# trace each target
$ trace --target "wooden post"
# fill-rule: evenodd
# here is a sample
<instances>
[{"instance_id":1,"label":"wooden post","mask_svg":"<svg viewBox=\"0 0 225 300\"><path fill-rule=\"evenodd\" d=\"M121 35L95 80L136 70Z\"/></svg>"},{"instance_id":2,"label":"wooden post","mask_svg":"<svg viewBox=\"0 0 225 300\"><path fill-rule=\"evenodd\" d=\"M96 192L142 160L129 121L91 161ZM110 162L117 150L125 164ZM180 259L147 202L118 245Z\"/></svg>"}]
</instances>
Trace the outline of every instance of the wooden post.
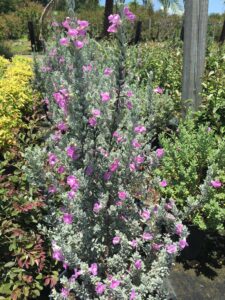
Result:
<instances>
[{"instance_id":1,"label":"wooden post","mask_svg":"<svg viewBox=\"0 0 225 300\"><path fill-rule=\"evenodd\" d=\"M182 91L182 98L183 102L184 112L185 113L189 105L187 105L186 100L190 99L192 102L191 107L196 112L201 104L201 98L199 94L201 91L202 77L204 72L205 64L206 38L207 34L208 14L208 0L186 0L185 3L184 30L184 47L183 68Z\"/></svg>"},{"instance_id":2,"label":"wooden post","mask_svg":"<svg viewBox=\"0 0 225 300\"><path fill-rule=\"evenodd\" d=\"M31 46L32 52L36 51L36 42L34 29L34 25L32 21L28 21L28 23L29 37L31 42Z\"/></svg>"},{"instance_id":3,"label":"wooden post","mask_svg":"<svg viewBox=\"0 0 225 300\"><path fill-rule=\"evenodd\" d=\"M141 41L141 37L142 25L142 21L138 21L137 23L135 36L134 41L135 46L137 44Z\"/></svg>"}]
</instances>

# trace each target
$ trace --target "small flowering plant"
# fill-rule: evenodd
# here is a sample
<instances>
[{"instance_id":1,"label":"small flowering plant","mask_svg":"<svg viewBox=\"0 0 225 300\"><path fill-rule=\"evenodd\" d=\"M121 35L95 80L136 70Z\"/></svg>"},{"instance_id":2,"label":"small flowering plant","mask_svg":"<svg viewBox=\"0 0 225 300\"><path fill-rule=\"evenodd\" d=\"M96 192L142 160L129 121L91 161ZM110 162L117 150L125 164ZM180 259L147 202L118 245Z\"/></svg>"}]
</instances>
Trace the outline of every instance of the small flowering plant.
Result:
<instances>
[{"instance_id":1,"label":"small flowering plant","mask_svg":"<svg viewBox=\"0 0 225 300\"><path fill-rule=\"evenodd\" d=\"M36 147L27 151L29 165L26 169L31 182L41 189L49 206L49 214L47 218L49 225L48 234L52 240L53 258L62 263L68 275L61 277L61 290L53 290L52 295L54 299L66 299L71 296L81 299L165 299L166 295L164 284L175 256L186 246L187 229L180 221L178 211L172 201L151 202L147 205L140 203L132 189L141 180L141 198L149 198L150 190L146 180L146 171L157 165L164 154L163 149L152 151L146 141L150 140L152 135L150 122L141 113L139 102L148 108L148 96L144 99L138 99L138 86L129 86L129 77L125 70L126 48L127 43L124 26L135 21L135 15L118 0L119 14L109 16L110 24L109 32L117 34L119 43L114 55L105 63L100 54L105 51L113 52L110 48L95 52L100 46L87 37L86 31L89 25L86 21L67 19L61 25L62 32L57 27L55 55L46 57L45 63L53 71L39 74L43 84L43 91L48 102L49 115L53 125L53 134L48 138L44 149Z\"/></svg>"}]
</instances>

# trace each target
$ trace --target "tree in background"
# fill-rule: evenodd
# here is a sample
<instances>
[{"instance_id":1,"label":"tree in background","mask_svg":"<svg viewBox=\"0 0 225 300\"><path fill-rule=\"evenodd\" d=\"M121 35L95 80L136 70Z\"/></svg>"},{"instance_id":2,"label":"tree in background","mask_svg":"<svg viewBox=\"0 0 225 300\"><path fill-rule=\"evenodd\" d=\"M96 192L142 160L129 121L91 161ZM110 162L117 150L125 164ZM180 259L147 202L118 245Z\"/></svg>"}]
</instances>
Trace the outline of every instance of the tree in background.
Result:
<instances>
[{"instance_id":1,"label":"tree in background","mask_svg":"<svg viewBox=\"0 0 225 300\"><path fill-rule=\"evenodd\" d=\"M105 0L105 9L104 14L103 31L103 36L108 36L108 32L107 30L109 26L109 22L108 18L113 12L113 7L114 1L112 0Z\"/></svg>"}]
</instances>

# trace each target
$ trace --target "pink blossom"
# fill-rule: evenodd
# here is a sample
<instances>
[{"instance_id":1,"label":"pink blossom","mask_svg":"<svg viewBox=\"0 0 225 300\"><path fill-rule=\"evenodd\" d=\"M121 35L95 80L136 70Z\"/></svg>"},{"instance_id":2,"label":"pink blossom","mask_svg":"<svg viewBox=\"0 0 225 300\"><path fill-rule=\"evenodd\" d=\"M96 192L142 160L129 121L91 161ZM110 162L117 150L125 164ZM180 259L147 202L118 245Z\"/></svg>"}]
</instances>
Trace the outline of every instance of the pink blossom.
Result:
<instances>
[{"instance_id":1,"label":"pink blossom","mask_svg":"<svg viewBox=\"0 0 225 300\"><path fill-rule=\"evenodd\" d=\"M116 204L116 206L119 206L117 207L122 206L123 202L121 201L117 201Z\"/></svg>"},{"instance_id":2,"label":"pink blossom","mask_svg":"<svg viewBox=\"0 0 225 300\"><path fill-rule=\"evenodd\" d=\"M58 159L56 155L52 153L49 153L48 156L48 162L50 166L54 166L58 161Z\"/></svg>"},{"instance_id":3,"label":"pink blossom","mask_svg":"<svg viewBox=\"0 0 225 300\"><path fill-rule=\"evenodd\" d=\"M166 206L164 206L167 211L172 210L173 206L173 203L171 202L169 202L164 205Z\"/></svg>"},{"instance_id":4,"label":"pink blossom","mask_svg":"<svg viewBox=\"0 0 225 300\"><path fill-rule=\"evenodd\" d=\"M92 109L92 115L95 117L100 117L101 115L101 111L98 109Z\"/></svg>"},{"instance_id":5,"label":"pink blossom","mask_svg":"<svg viewBox=\"0 0 225 300\"><path fill-rule=\"evenodd\" d=\"M110 164L109 169L111 172L115 172L119 167L120 163L119 159L115 159L111 165Z\"/></svg>"},{"instance_id":6,"label":"pink blossom","mask_svg":"<svg viewBox=\"0 0 225 300\"><path fill-rule=\"evenodd\" d=\"M98 202L96 202L93 207L93 213L94 211L97 215L99 213L102 208L101 204Z\"/></svg>"},{"instance_id":7,"label":"pink blossom","mask_svg":"<svg viewBox=\"0 0 225 300\"><path fill-rule=\"evenodd\" d=\"M140 148L141 146L141 145L138 141L137 139L133 139L132 142L132 146L135 148Z\"/></svg>"},{"instance_id":8,"label":"pink blossom","mask_svg":"<svg viewBox=\"0 0 225 300\"><path fill-rule=\"evenodd\" d=\"M118 25L114 24L113 24L109 26L107 30L109 33L116 33L118 30Z\"/></svg>"},{"instance_id":9,"label":"pink blossom","mask_svg":"<svg viewBox=\"0 0 225 300\"><path fill-rule=\"evenodd\" d=\"M130 22L134 22L136 18L136 16L130 11L128 7L124 7L124 14L128 21L129 19Z\"/></svg>"},{"instance_id":10,"label":"pink blossom","mask_svg":"<svg viewBox=\"0 0 225 300\"><path fill-rule=\"evenodd\" d=\"M61 38L59 41L60 45L64 46L68 46L70 42L69 41L67 38Z\"/></svg>"},{"instance_id":11,"label":"pink blossom","mask_svg":"<svg viewBox=\"0 0 225 300\"><path fill-rule=\"evenodd\" d=\"M68 23L70 23L70 19L68 17L66 20L62 22L62 26L67 29L69 29L70 28L70 24Z\"/></svg>"},{"instance_id":12,"label":"pink blossom","mask_svg":"<svg viewBox=\"0 0 225 300\"><path fill-rule=\"evenodd\" d=\"M69 191L67 195L69 199L69 200L73 200L76 194L75 191L71 190L72 191Z\"/></svg>"},{"instance_id":13,"label":"pink blossom","mask_svg":"<svg viewBox=\"0 0 225 300\"><path fill-rule=\"evenodd\" d=\"M73 222L73 215L68 213L65 213L63 216L63 220L65 224L72 224Z\"/></svg>"},{"instance_id":14,"label":"pink blossom","mask_svg":"<svg viewBox=\"0 0 225 300\"><path fill-rule=\"evenodd\" d=\"M113 239L112 243L114 244L112 245L116 245L120 243L121 239L119 236L115 236Z\"/></svg>"},{"instance_id":15,"label":"pink blossom","mask_svg":"<svg viewBox=\"0 0 225 300\"><path fill-rule=\"evenodd\" d=\"M79 49L83 48L84 44L84 42L77 40L74 42L74 44L77 49Z\"/></svg>"},{"instance_id":16,"label":"pink blossom","mask_svg":"<svg viewBox=\"0 0 225 300\"><path fill-rule=\"evenodd\" d=\"M158 158L162 158L164 156L165 152L163 148L158 148L156 151L156 155Z\"/></svg>"},{"instance_id":17,"label":"pink blossom","mask_svg":"<svg viewBox=\"0 0 225 300\"><path fill-rule=\"evenodd\" d=\"M79 155L76 153L77 149L75 146L71 145L66 148L66 152L68 156L69 157L73 159L74 160L78 159Z\"/></svg>"},{"instance_id":18,"label":"pink blossom","mask_svg":"<svg viewBox=\"0 0 225 300\"><path fill-rule=\"evenodd\" d=\"M164 90L163 88L159 87L158 87L153 90L153 91L158 94L163 94Z\"/></svg>"},{"instance_id":19,"label":"pink blossom","mask_svg":"<svg viewBox=\"0 0 225 300\"><path fill-rule=\"evenodd\" d=\"M97 123L97 119L94 117L90 117L88 120L88 124L92 127L96 127Z\"/></svg>"},{"instance_id":20,"label":"pink blossom","mask_svg":"<svg viewBox=\"0 0 225 300\"><path fill-rule=\"evenodd\" d=\"M53 194L57 192L57 188L53 185L51 185L50 187L49 185L48 192L52 194Z\"/></svg>"},{"instance_id":21,"label":"pink blossom","mask_svg":"<svg viewBox=\"0 0 225 300\"><path fill-rule=\"evenodd\" d=\"M57 129L61 131L62 132L64 132L68 130L68 125L66 124L67 123L61 122L57 124Z\"/></svg>"},{"instance_id":22,"label":"pink blossom","mask_svg":"<svg viewBox=\"0 0 225 300\"><path fill-rule=\"evenodd\" d=\"M51 136L52 140L56 142L60 141L62 137L62 136L61 132L57 131L56 131L54 135Z\"/></svg>"},{"instance_id":23,"label":"pink blossom","mask_svg":"<svg viewBox=\"0 0 225 300\"><path fill-rule=\"evenodd\" d=\"M140 270L142 267L142 261L139 259L135 261L134 265L136 269Z\"/></svg>"},{"instance_id":24,"label":"pink blossom","mask_svg":"<svg viewBox=\"0 0 225 300\"><path fill-rule=\"evenodd\" d=\"M128 98L129 96L129 98L132 97L134 95L132 91L130 90L126 92L128 93L126 94Z\"/></svg>"},{"instance_id":25,"label":"pink blossom","mask_svg":"<svg viewBox=\"0 0 225 300\"><path fill-rule=\"evenodd\" d=\"M152 245L152 249L156 251L159 251L160 249L163 245L161 244L153 243Z\"/></svg>"},{"instance_id":26,"label":"pink blossom","mask_svg":"<svg viewBox=\"0 0 225 300\"><path fill-rule=\"evenodd\" d=\"M53 259L57 260L58 261L63 261L64 259L62 252L60 249L53 249L53 254L52 255Z\"/></svg>"},{"instance_id":27,"label":"pink blossom","mask_svg":"<svg viewBox=\"0 0 225 300\"><path fill-rule=\"evenodd\" d=\"M126 103L126 107L130 110L132 110L133 106L132 102L131 101L127 101Z\"/></svg>"},{"instance_id":28,"label":"pink blossom","mask_svg":"<svg viewBox=\"0 0 225 300\"><path fill-rule=\"evenodd\" d=\"M112 69L107 67L106 69L105 67L104 74L106 76L110 76L113 72L113 70Z\"/></svg>"},{"instance_id":29,"label":"pink blossom","mask_svg":"<svg viewBox=\"0 0 225 300\"><path fill-rule=\"evenodd\" d=\"M118 194L119 199L121 200L125 200L127 197L127 193L124 191L119 191Z\"/></svg>"},{"instance_id":30,"label":"pink blossom","mask_svg":"<svg viewBox=\"0 0 225 300\"><path fill-rule=\"evenodd\" d=\"M100 96L101 94L101 98L102 102L108 102L110 100L110 96L109 92L101 92Z\"/></svg>"},{"instance_id":31,"label":"pink blossom","mask_svg":"<svg viewBox=\"0 0 225 300\"><path fill-rule=\"evenodd\" d=\"M71 175L67 177L67 183L70 187L72 190L76 192L79 188L80 184L79 186L79 182L78 180L75 176Z\"/></svg>"},{"instance_id":32,"label":"pink blossom","mask_svg":"<svg viewBox=\"0 0 225 300\"><path fill-rule=\"evenodd\" d=\"M63 265L63 267L65 270L68 269L69 266L68 263L64 262Z\"/></svg>"},{"instance_id":33,"label":"pink blossom","mask_svg":"<svg viewBox=\"0 0 225 300\"><path fill-rule=\"evenodd\" d=\"M78 34L78 30L71 28L70 28L67 33L68 35L72 37L76 37Z\"/></svg>"},{"instance_id":34,"label":"pink blossom","mask_svg":"<svg viewBox=\"0 0 225 300\"><path fill-rule=\"evenodd\" d=\"M121 283L121 281L117 280L112 278L110 286L111 289L114 289L118 287Z\"/></svg>"},{"instance_id":35,"label":"pink blossom","mask_svg":"<svg viewBox=\"0 0 225 300\"><path fill-rule=\"evenodd\" d=\"M71 277L70 282L74 282L82 273L82 272L80 269L78 272L78 269L74 269L74 273Z\"/></svg>"},{"instance_id":36,"label":"pink blossom","mask_svg":"<svg viewBox=\"0 0 225 300\"><path fill-rule=\"evenodd\" d=\"M95 290L98 295L102 295L104 292L106 288L106 285L100 282L97 282L95 289Z\"/></svg>"},{"instance_id":37,"label":"pink blossom","mask_svg":"<svg viewBox=\"0 0 225 300\"><path fill-rule=\"evenodd\" d=\"M176 225L176 234L180 236L182 234L183 228L183 224L180 223Z\"/></svg>"},{"instance_id":38,"label":"pink blossom","mask_svg":"<svg viewBox=\"0 0 225 300\"><path fill-rule=\"evenodd\" d=\"M187 248L188 244L186 240L186 238L182 238L184 239L179 240L179 246L182 251L186 246Z\"/></svg>"},{"instance_id":39,"label":"pink blossom","mask_svg":"<svg viewBox=\"0 0 225 300\"><path fill-rule=\"evenodd\" d=\"M59 63L62 64L65 62L65 58L64 57L60 57L59 59Z\"/></svg>"},{"instance_id":40,"label":"pink blossom","mask_svg":"<svg viewBox=\"0 0 225 300\"><path fill-rule=\"evenodd\" d=\"M212 180L211 182L211 186L215 188L219 188L223 185L222 184L219 180Z\"/></svg>"},{"instance_id":41,"label":"pink blossom","mask_svg":"<svg viewBox=\"0 0 225 300\"><path fill-rule=\"evenodd\" d=\"M51 23L52 28L53 27L59 27L59 23L54 21Z\"/></svg>"},{"instance_id":42,"label":"pink blossom","mask_svg":"<svg viewBox=\"0 0 225 300\"><path fill-rule=\"evenodd\" d=\"M89 26L89 22L84 20L77 20L77 24L84 29L88 27Z\"/></svg>"},{"instance_id":43,"label":"pink blossom","mask_svg":"<svg viewBox=\"0 0 225 300\"><path fill-rule=\"evenodd\" d=\"M65 171L65 167L63 165L59 166L59 168L57 170L57 171L59 174L63 174Z\"/></svg>"},{"instance_id":44,"label":"pink blossom","mask_svg":"<svg viewBox=\"0 0 225 300\"><path fill-rule=\"evenodd\" d=\"M109 22L113 24L121 24L121 19L119 15L120 14L111 14L108 18Z\"/></svg>"},{"instance_id":45,"label":"pink blossom","mask_svg":"<svg viewBox=\"0 0 225 300\"><path fill-rule=\"evenodd\" d=\"M69 297L70 293L69 289L65 288L62 288L61 291L61 296L65 299Z\"/></svg>"},{"instance_id":46,"label":"pink blossom","mask_svg":"<svg viewBox=\"0 0 225 300\"><path fill-rule=\"evenodd\" d=\"M131 290L131 291L129 300L135 300L135 299L137 295L134 289Z\"/></svg>"},{"instance_id":47,"label":"pink blossom","mask_svg":"<svg viewBox=\"0 0 225 300\"><path fill-rule=\"evenodd\" d=\"M59 92L53 93L53 96L55 101L58 105L64 112L65 114L67 111L68 97L69 95L67 90L66 89L63 89L59 90Z\"/></svg>"},{"instance_id":48,"label":"pink blossom","mask_svg":"<svg viewBox=\"0 0 225 300\"><path fill-rule=\"evenodd\" d=\"M134 161L137 165L143 163L145 159L143 156L139 155L135 157L134 156Z\"/></svg>"},{"instance_id":49,"label":"pink blossom","mask_svg":"<svg viewBox=\"0 0 225 300\"><path fill-rule=\"evenodd\" d=\"M163 180L158 184L162 187L166 187L168 185L166 180Z\"/></svg>"},{"instance_id":50,"label":"pink blossom","mask_svg":"<svg viewBox=\"0 0 225 300\"><path fill-rule=\"evenodd\" d=\"M176 253L177 252L177 248L176 244L169 244L171 245L167 245L166 248L166 252L170 254Z\"/></svg>"},{"instance_id":51,"label":"pink blossom","mask_svg":"<svg viewBox=\"0 0 225 300\"><path fill-rule=\"evenodd\" d=\"M130 171L132 172L136 171L136 167L134 163L130 163L129 166Z\"/></svg>"},{"instance_id":52,"label":"pink blossom","mask_svg":"<svg viewBox=\"0 0 225 300\"><path fill-rule=\"evenodd\" d=\"M153 235L152 234L148 232L144 232L142 237L143 237L144 240L148 241L153 239Z\"/></svg>"},{"instance_id":53,"label":"pink blossom","mask_svg":"<svg viewBox=\"0 0 225 300\"><path fill-rule=\"evenodd\" d=\"M85 64L82 68L83 72L91 72L92 70L92 65L86 65L85 67Z\"/></svg>"},{"instance_id":54,"label":"pink blossom","mask_svg":"<svg viewBox=\"0 0 225 300\"><path fill-rule=\"evenodd\" d=\"M146 209L145 209L140 213L142 214L140 214L142 218L146 220L146 221L150 219L150 211Z\"/></svg>"},{"instance_id":55,"label":"pink blossom","mask_svg":"<svg viewBox=\"0 0 225 300\"><path fill-rule=\"evenodd\" d=\"M132 240L130 243L130 245L134 248L136 248L138 244L137 240Z\"/></svg>"},{"instance_id":56,"label":"pink blossom","mask_svg":"<svg viewBox=\"0 0 225 300\"><path fill-rule=\"evenodd\" d=\"M142 125L139 125L135 127L134 130L135 133L145 133L146 131L146 127Z\"/></svg>"},{"instance_id":57,"label":"pink blossom","mask_svg":"<svg viewBox=\"0 0 225 300\"><path fill-rule=\"evenodd\" d=\"M98 267L97 263L93 263L93 265L92 263L89 269L90 272L93 276L97 276L98 271Z\"/></svg>"},{"instance_id":58,"label":"pink blossom","mask_svg":"<svg viewBox=\"0 0 225 300\"><path fill-rule=\"evenodd\" d=\"M113 172L108 171L104 173L103 178L105 181L109 181L111 179L112 173Z\"/></svg>"}]
</instances>

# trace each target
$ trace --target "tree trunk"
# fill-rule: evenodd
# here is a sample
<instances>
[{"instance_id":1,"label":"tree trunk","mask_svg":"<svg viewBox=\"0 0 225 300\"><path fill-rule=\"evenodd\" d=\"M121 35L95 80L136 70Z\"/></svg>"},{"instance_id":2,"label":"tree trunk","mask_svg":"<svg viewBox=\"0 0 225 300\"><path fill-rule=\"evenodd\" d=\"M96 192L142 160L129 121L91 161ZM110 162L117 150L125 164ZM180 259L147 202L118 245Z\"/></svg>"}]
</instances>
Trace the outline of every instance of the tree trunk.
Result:
<instances>
[{"instance_id":1,"label":"tree trunk","mask_svg":"<svg viewBox=\"0 0 225 300\"><path fill-rule=\"evenodd\" d=\"M223 44L225 40L225 21L224 19L223 27L220 37L219 42Z\"/></svg>"},{"instance_id":2,"label":"tree trunk","mask_svg":"<svg viewBox=\"0 0 225 300\"><path fill-rule=\"evenodd\" d=\"M184 109L184 115L186 112L188 107L191 106L192 110L197 111L201 103L201 99L200 95L202 82L202 77L204 72L205 64L206 38L207 34L208 14L208 0L189 0L185 2L184 32L184 46L183 69L182 92L183 107ZM192 100L191 105L186 103L186 100Z\"/></svg>"},{"instance_id":3,"label":"tree trunk","mask_svg":"<svg viewBox=\"0 0 225 300\"><path fill-rule=\"evenodd\" d=\"M108 36L109 32L108 34L107 30L109 26L109 22L108 18L113 12L113 2L115 1L111 0L105 0L105 9L104 14L103 31L103 36Z\"/></svg>"}]
</instances>

